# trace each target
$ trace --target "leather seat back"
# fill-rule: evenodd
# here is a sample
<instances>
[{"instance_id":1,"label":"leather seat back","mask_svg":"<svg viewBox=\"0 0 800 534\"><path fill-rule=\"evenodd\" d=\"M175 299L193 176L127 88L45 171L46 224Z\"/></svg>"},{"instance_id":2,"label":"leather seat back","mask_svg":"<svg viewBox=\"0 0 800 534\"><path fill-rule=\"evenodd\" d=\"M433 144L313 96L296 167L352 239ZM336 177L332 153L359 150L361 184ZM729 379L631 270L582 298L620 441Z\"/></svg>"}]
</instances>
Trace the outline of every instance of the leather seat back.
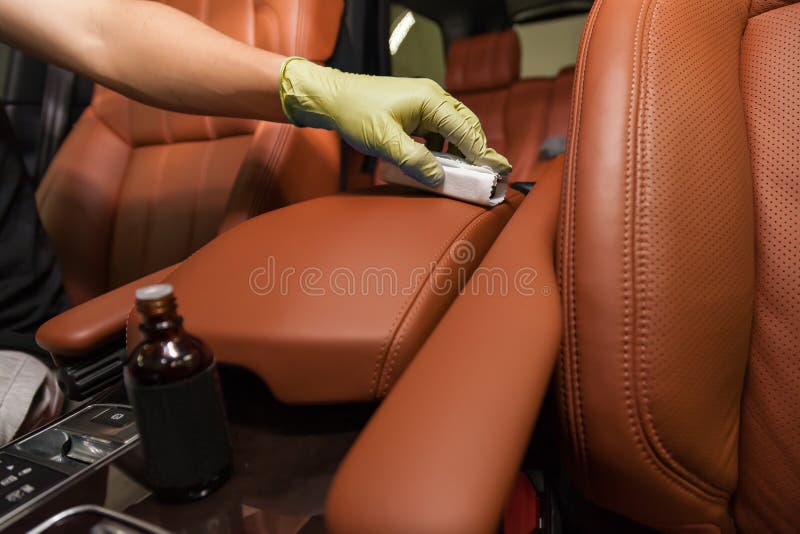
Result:
<instances>
[{"instance_id":1,"label":"leather seat back","mask_svg":"<svg viewBox=\"0 0 800 534\"><path fill-rule=\"evenodd\" d=\"M269 208L338 191L339 141L334 133L248 120L188 115L164 111L135 102L98 85L93 100L66 140L42 182L37 197L41 218L57 249L62 264L66 289L74 305L101 293L183 259L215 236L224 222L226 228ZM223 32L248 44L286 55L301 55L316 61L327 61L335 46L343 4L342 0L169 0L171 4Z\"/></svg>"},{"instance_id":2,"label":"leather seat back","mask_svg":"<svg viewBox=\"0 0 800 534\"><path fill-rule=\"evenodd\" d=\"M547 137L565 137L567 131L572 88L573 68L566 68L555 78L520 79L520 49L517 34L512 29L458 40L451 43L448 52L446 87L453 95L464 102L480 118L490 146L509 158L514 167L510 181L532 181L534 174L533 169L539 159L539 147Z\"/></svg>"},{"instance_id":3,"label":"leather seat back","mask_svg":"<svg viewBox=\"0 0 800 534\"><path fill-rule=\"evenodd\" d=\"M797 84L800 73L800 6L784 1L754 1L743 0L607 0L596 3L587 23L578 61L564 185L559 254L565 330L559 375L560 409L575 481L592 501L655 528L671 531L789 532L800 524L800 418L796 417L800 399L800 279L797 275L797 239L800 232L797 179L800 157Z\"/></svg>"}]
</instances>

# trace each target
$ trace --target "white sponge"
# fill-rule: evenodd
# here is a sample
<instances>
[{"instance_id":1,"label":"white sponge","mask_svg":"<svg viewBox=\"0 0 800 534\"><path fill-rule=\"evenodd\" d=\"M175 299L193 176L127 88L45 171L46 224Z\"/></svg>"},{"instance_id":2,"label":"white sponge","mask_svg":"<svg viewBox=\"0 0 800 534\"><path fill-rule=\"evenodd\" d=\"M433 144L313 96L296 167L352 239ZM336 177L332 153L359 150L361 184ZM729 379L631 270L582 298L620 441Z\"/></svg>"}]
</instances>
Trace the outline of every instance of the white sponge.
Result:
<instances>
[{"instance_id":1,"label":"white sponge","mask_svg":"<svg viewBox=\"0 0 800 534\"><path fill-rule=\"evenodd\" d=\"M498 174L488 167L471 165L462 159L448 154L434 152L433 154L443 167L445 174L444 179L440 185L434 188L429 187L406 175L398 167L381 161L379 173L381 179L386 182L395 184L408 186L425 191L488 207L496 206L504 201L508 185L507 177Z\"/></svg>"}]
</instances>

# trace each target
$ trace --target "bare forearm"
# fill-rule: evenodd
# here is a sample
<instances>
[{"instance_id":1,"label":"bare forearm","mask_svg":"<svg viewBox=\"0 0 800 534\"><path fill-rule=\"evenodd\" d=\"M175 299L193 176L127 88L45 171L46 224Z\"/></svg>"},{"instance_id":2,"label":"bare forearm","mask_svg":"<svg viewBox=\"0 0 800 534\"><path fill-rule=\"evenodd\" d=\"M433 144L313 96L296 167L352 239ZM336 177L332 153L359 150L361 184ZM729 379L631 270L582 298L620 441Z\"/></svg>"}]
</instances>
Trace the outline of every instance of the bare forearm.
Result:
<instances>
[{"instance_id":1,"label":"bare forearm","mask_svg":"<svg viewBox=\"0 0 800 534\"><path fill-rule=\"evenodd\" d=\"M214 30L178 10L148 0L0 0L0 38L43 59L83 74L140 101L177 111L285 121L278 93L278 76L284 57L245 45Z\"/></svg>"}]
</instances>

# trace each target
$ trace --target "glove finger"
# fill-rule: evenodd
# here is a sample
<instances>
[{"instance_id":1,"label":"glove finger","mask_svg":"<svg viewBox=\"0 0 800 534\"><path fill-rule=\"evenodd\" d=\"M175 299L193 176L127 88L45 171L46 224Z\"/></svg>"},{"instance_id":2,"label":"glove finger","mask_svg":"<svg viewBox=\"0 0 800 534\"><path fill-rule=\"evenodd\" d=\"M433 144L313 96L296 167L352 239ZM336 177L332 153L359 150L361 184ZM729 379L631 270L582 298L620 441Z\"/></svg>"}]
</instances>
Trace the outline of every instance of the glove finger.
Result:
<instances>
[{"instance_id":1,"label":"glove finger","mask_svg":"<svg viewBox=\"0 0 800 534\"><path fill-rule=\"evenodd\" d=\"M432 113L423 118L424 125L427 129L437 132L446 138L450 143L455 145L465 156L467 161L471 163L482 156L486 149L486 139L478 120L466 116L457 110L454 104L455 99L451 97L442 100Z\"/></svg>"},{"instance_id":2,"label":"glove finger","mask_svg":"<svg viewBox=\"0 0 800 534\"><path fill-rule=\"evenodd\" d=\"M382 156L399 167L408 175L427 186L434 187L438 186L444 178L444 171L431 152L423 144L416 142L396 123L392 123L387 128L385 140L382 144Z\"/></svg>"},{"instance_id":3,"label":"glove finger","mask_svg":"<svg viewBox=\"0 0 800 534\"><path fill-rule=\"evenodd\" d=\"M483 156L475 161L475 165L488 166L496 172L503 175L508 174L512 171L512 166L506 158L491 148L487 148Z\"/></svg>"},{"instance_id":4,"label":"glove finger","mask_svg":"<svg viewBox=\"0 0 800 534\"><path fill-rule=\"evenodd\" d=\"M487 146L482 155L476 158L472 163L476 165L488 166L500 174L507 174L511 172L512 167L506 158L491 148ZM478 128L485 137L480 121L476 114L464 104L451 96L449 97L455 102L454 106L464 117L467 122Z\"/></svg>"}]
</instances>

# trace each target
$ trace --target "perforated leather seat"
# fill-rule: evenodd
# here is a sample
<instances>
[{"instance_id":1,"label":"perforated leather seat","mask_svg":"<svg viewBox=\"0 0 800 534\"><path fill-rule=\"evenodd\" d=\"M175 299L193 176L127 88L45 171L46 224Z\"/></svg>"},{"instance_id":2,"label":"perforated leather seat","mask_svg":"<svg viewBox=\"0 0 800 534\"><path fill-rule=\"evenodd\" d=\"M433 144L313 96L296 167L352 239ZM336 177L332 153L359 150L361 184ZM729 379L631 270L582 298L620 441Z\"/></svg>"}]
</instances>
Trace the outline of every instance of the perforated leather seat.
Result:
<instances>
[{"instance_id":1,"label":"perforated leather seat","mask_svg":"<svg viewBox=\"0 0 800 534\"><path fill-rule=\"evenodd\" d=\"M800 360L800 279L798 273L800 134L800 5L784 0L607 0L596 3L586 28L577 69L577 89L567 158L559 257L566 332L558 381L568 456L580 488L596 503L660 530L690 532L796 532L800 526Z\"/></svg>"},{"instance_id":2,"label":"perforated leather seat","mask_svg":"<svg viewBox=\"0 0 800 534\"><path fill-rule=\"evenodd\" d=\"M514 169L510 177L511 181L534 181L534 167L539 160L539 147L549 137L565 137L568 127L573 75L573 68L566 68L555 78L520 79L520 49L517 35L512 29L454 41L448 49L446 89L476 113L481 120L490 145L512 162Z\"/></svg>"},{"instance_id":3,"label":"perforated leather seat","mask_svg":"<svg viewBox=\"0 0 800 534\"><path fill-rule=\"evenodd\" d=\"M214 237L221 230L270 209L339 190L339 141L335 133L256 121L185 115L160 110L137 103L98 85L92 103L73 128L36 192L41 218L56 247L63 268L65 286L73 305L181 260ZM286 55L301 55L320 62L329 59L335 47L343 5L342 0L169 0L172 4L230 36L255 46Z\"/></svg>"}]
</instances>

